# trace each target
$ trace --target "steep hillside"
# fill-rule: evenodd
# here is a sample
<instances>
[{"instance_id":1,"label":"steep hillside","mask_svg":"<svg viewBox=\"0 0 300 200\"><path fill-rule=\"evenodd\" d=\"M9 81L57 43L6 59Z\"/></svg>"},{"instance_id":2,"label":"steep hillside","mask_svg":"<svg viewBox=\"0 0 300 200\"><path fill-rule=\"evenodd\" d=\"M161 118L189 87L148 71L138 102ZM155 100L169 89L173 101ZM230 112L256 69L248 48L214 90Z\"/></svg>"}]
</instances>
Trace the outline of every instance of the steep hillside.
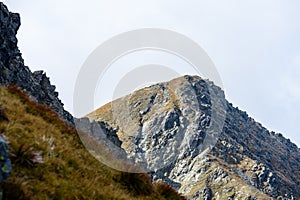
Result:
<instances>
[{"instance_id":1,"label":"steep hillside","mask_svg":"<svg viewBox=\"0 0 300 200\"><path fill-rule=\"evenodd\" d=\"M10 158L12 162L12 174L3 185L6 199L125 199L182 199L173 189L166 185L162 184L152 184L148 175L144 174L132 174L115 171L105 166L96 160L86 149L82 144L76 132L64 123L54 111L43 105L38 104L33 101L24 93L15 87L0 87L0 104L2 108L0 124L0 133L9 142Z\"/></svg>"},{"instance_id":2,"label":"steep hillside","mask_svg":"<svg viewBox=\"0 0 300 200\"><path fill-rule=\"evenodd\" d=\"M126 151L128 159L150 173L153 180L161 180L171 185L181 193L193 199L268 199L272 198L291 199L300 199L300 151L297 146L280 134L270 132L245 113L226 101L222 90L212 83L197 76L184 76L165 83L158 84L136 91L129 95L107 104L87 116L92 120L108 124L120 140L122 148ZM218 129L222 132L218 136Z\"/></svg>"}]
</instances>

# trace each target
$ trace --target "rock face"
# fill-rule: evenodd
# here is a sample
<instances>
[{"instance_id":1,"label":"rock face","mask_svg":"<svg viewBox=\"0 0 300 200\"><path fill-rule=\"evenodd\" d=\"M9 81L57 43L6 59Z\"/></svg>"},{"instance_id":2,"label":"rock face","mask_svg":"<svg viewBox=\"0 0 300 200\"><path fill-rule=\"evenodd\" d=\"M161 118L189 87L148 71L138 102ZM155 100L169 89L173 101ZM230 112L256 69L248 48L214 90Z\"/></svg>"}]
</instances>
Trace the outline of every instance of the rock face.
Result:
<instances>
[{"instance_id":1,"label":"rock face","mask_svg":"<svg viewBox=\"0 0 300 200\"><path fill-rule=\"evenodd\" d=\"M9 158L8 145L4 138L1 135L0 138L0 183L3 183L11 174L12 166L11 168L11 163ZM1 190L0 192L1 194Z\"/></svg>"},{"instance_id":2,"label":"rock face","mask_svg":"<svg viewBox=\"0 0 300 200\"><path fill-rule=\"evenodd\" d=\"M8 144L4 138L0 135L0 184L8 178L11 174L11 169L12 171L11 165L10 158L9 160ZM9 119L8 119L4 109L0 104L0 123L7 122L9 122ZM1 187L0 185L0 195L2 194ZM1 135L2 134L2 130L0 130Z\"/></svg>"},{"instance_id":3,"label":"rock face","mask_svg":"<svg viewBox=\"0 0 300 200\"><path fill-rule=\"evenodd\" d=\"M165 182L190 199L300 199L300 151L296 145L281 135L269 131L256 122L245 113L225 100L223 91L212 83L197 76L184 76L165 83L158 84L136 91L129 95L114 101L100 108L87 116L92 120L105 123L114 130L113 135L117 134L121 142L121 146L129 158L151 174L153 180Z\"/></svg>"},{"instance_id":4,"label":"rock face","mask_svg":"<svg viewBox=\"0 0 300 200\"><path fill-rule=\"evenodd\" d=\"M73 123L73 118L70 113L64 110L63 104L58 97L58 94L55 90L55 86L51 85L49 79L43 71L31 72L29 68L25 66L20 52L17 45L18 41L16 37L17 32L20 26L20 18L19 14L9 12L6 6L0 1L0 84L5 85L16 85L22 89L30 95L32 99L39 103L46 105L55 110L62 119L68 123L72 125Z\"/></svg>"}]
</instances>

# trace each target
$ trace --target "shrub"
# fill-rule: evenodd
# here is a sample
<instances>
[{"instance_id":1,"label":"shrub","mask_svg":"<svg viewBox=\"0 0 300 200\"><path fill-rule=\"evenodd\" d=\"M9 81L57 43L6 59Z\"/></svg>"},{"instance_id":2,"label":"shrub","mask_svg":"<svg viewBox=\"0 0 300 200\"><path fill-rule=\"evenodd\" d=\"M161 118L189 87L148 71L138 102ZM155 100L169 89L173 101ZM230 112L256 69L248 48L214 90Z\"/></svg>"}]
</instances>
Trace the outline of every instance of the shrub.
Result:
<instances>
[{"instance_id":1,"label":"shrub","mask_svg":"<svg viewBox=\"0 0 300 200\"><path fill-rule=\"evenodd\" d=\"M150 177L146 174L142 173L133 173L121 172L115 177L115 181L119 182L122 186L126 188L129 192L134 194L135 195L150 195L153 191L154 190L151 181Z\"/></svg>"},{"instance_id":2,"label":"shrub","mask_svg":"<svg viewBox=\"0 0 300 200\"><path fill-rule=\"evenodd\" d=\"M36 151L34 151L33 147L25 144L24 143L19 145L15 144L16 143L11 143L11 147L10 154L11 160L13 164L18 164L22 165L26 167L33 167L35 164L44 162L42 160L41 153Z\"/></svg>"},{"instance_id":3,"label":"shrub","mask_svg":"<svg viewBox=\"0 0 300 200\"><path fill-rule=\"evenodd\" d=\"M32 199L32 194L25 193L24 191L30 191L28 188L28 182L20 178L12 178L12 180L3 184L3 190L4 192L3 199L12 199L27 200Z\"/></svg>"},{"instance_id":4,"label":"shrub","mask_svg":"<svg viewBox=\"0 0 300 200\"><path fill-rule=\"evenodd\" d=\"M164 183L155 183L155 187L157 192L161 194L161 195L167 199L178 200L182 200L186 199L185 197L181 196L177 193L175 189L174 189L170 186Z\"/></svg>"}]
</instances>

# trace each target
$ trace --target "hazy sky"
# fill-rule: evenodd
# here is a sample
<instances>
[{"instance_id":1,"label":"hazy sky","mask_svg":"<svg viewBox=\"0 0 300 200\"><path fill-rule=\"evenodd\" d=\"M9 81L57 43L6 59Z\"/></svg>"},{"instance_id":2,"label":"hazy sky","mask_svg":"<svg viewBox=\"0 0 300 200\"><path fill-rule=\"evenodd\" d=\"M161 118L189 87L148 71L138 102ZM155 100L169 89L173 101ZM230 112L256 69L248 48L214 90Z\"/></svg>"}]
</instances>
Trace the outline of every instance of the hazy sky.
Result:
<instances>
[{"instance_id":1,"label":"hazy sky","mask_svg":"<svg viewBox=\"0 0 300 200\"><path fill-rule=\"evenodd\" d=\"M268 0L262 1L255 0L247 1L207 1L193 0L189 1L157 0L146 1L138 0L114 1L94 1L48 0L38 1L28 0L24 1L14 0L3 1L8 7L10 11L20 13L22 24L18 33L19 46L26 64L33 70L45 70L50 77L52 83L56 85L60 97L65 104L65 108L72 113L74 84L80 68L90 53L100 44L113 36L123 32L146 27L169 29L184 34L195 41L204 48L215 64L222 79L227 99L261 123L270 130L282 133L300 146L300 126L298 126L300 114L300 1L293 0L287 1Z\"/></svg>"}]
</instances>

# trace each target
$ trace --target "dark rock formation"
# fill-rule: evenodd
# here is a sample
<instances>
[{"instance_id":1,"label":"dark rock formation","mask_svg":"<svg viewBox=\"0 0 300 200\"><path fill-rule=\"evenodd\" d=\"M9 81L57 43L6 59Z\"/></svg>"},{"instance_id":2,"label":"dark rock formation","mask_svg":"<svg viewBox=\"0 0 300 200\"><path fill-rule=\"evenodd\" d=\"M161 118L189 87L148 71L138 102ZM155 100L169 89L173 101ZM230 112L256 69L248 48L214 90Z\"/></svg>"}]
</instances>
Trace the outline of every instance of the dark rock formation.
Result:
<instances>
[{"instance_id":1,"label":"dark rock formation","mask_svg":"<svg viewBox=\"0 0 300 200\"><path fill-rule=\"evenodd\" d=\"M73 118L71 114L64 110L63 104L58 97L58 94L55 90L55 86L51 85L49 79L43 71L39 71L32 73L29 68L25 66L20 52L17 45L18 39L17 41L16 35L21 23L19 14L9 12L6 6L0 1L0 85L16 85L29 94L31 98L37 102L48 106L57 112L60 117L69 124L73 126Z\"/></svg>"},{"instance_id":2,"label":"dark rock formation","mask_svg":"<svg viewBox=\"0 0 300 200\"><path fill-rule=\"evenodd\" d=\"M9 159L8 145L7 143L1 135L0 138L0 184L8 178L11 174L12 166L11 168L11 163ZM0 189L1 191L1 187L0 185Z\"/></svg>"},{"instance_id":3,"label":"dark rock formation","mask_svg":"<svg viewBox=\"0 0 300 200\"><path fill-rule=\"evenodd\" d=\"M1 132L4 130L0 130L0 169L0 195L2 195L2 188L1 183L7 179L11 174L11 170L12 170L10 159L9 160L8 144L4 138L2 136L3 133ZM4 122L8 122L9 120L5 112L4 108L0 105L0 123Z\"/></svg>"}]
</instances>

